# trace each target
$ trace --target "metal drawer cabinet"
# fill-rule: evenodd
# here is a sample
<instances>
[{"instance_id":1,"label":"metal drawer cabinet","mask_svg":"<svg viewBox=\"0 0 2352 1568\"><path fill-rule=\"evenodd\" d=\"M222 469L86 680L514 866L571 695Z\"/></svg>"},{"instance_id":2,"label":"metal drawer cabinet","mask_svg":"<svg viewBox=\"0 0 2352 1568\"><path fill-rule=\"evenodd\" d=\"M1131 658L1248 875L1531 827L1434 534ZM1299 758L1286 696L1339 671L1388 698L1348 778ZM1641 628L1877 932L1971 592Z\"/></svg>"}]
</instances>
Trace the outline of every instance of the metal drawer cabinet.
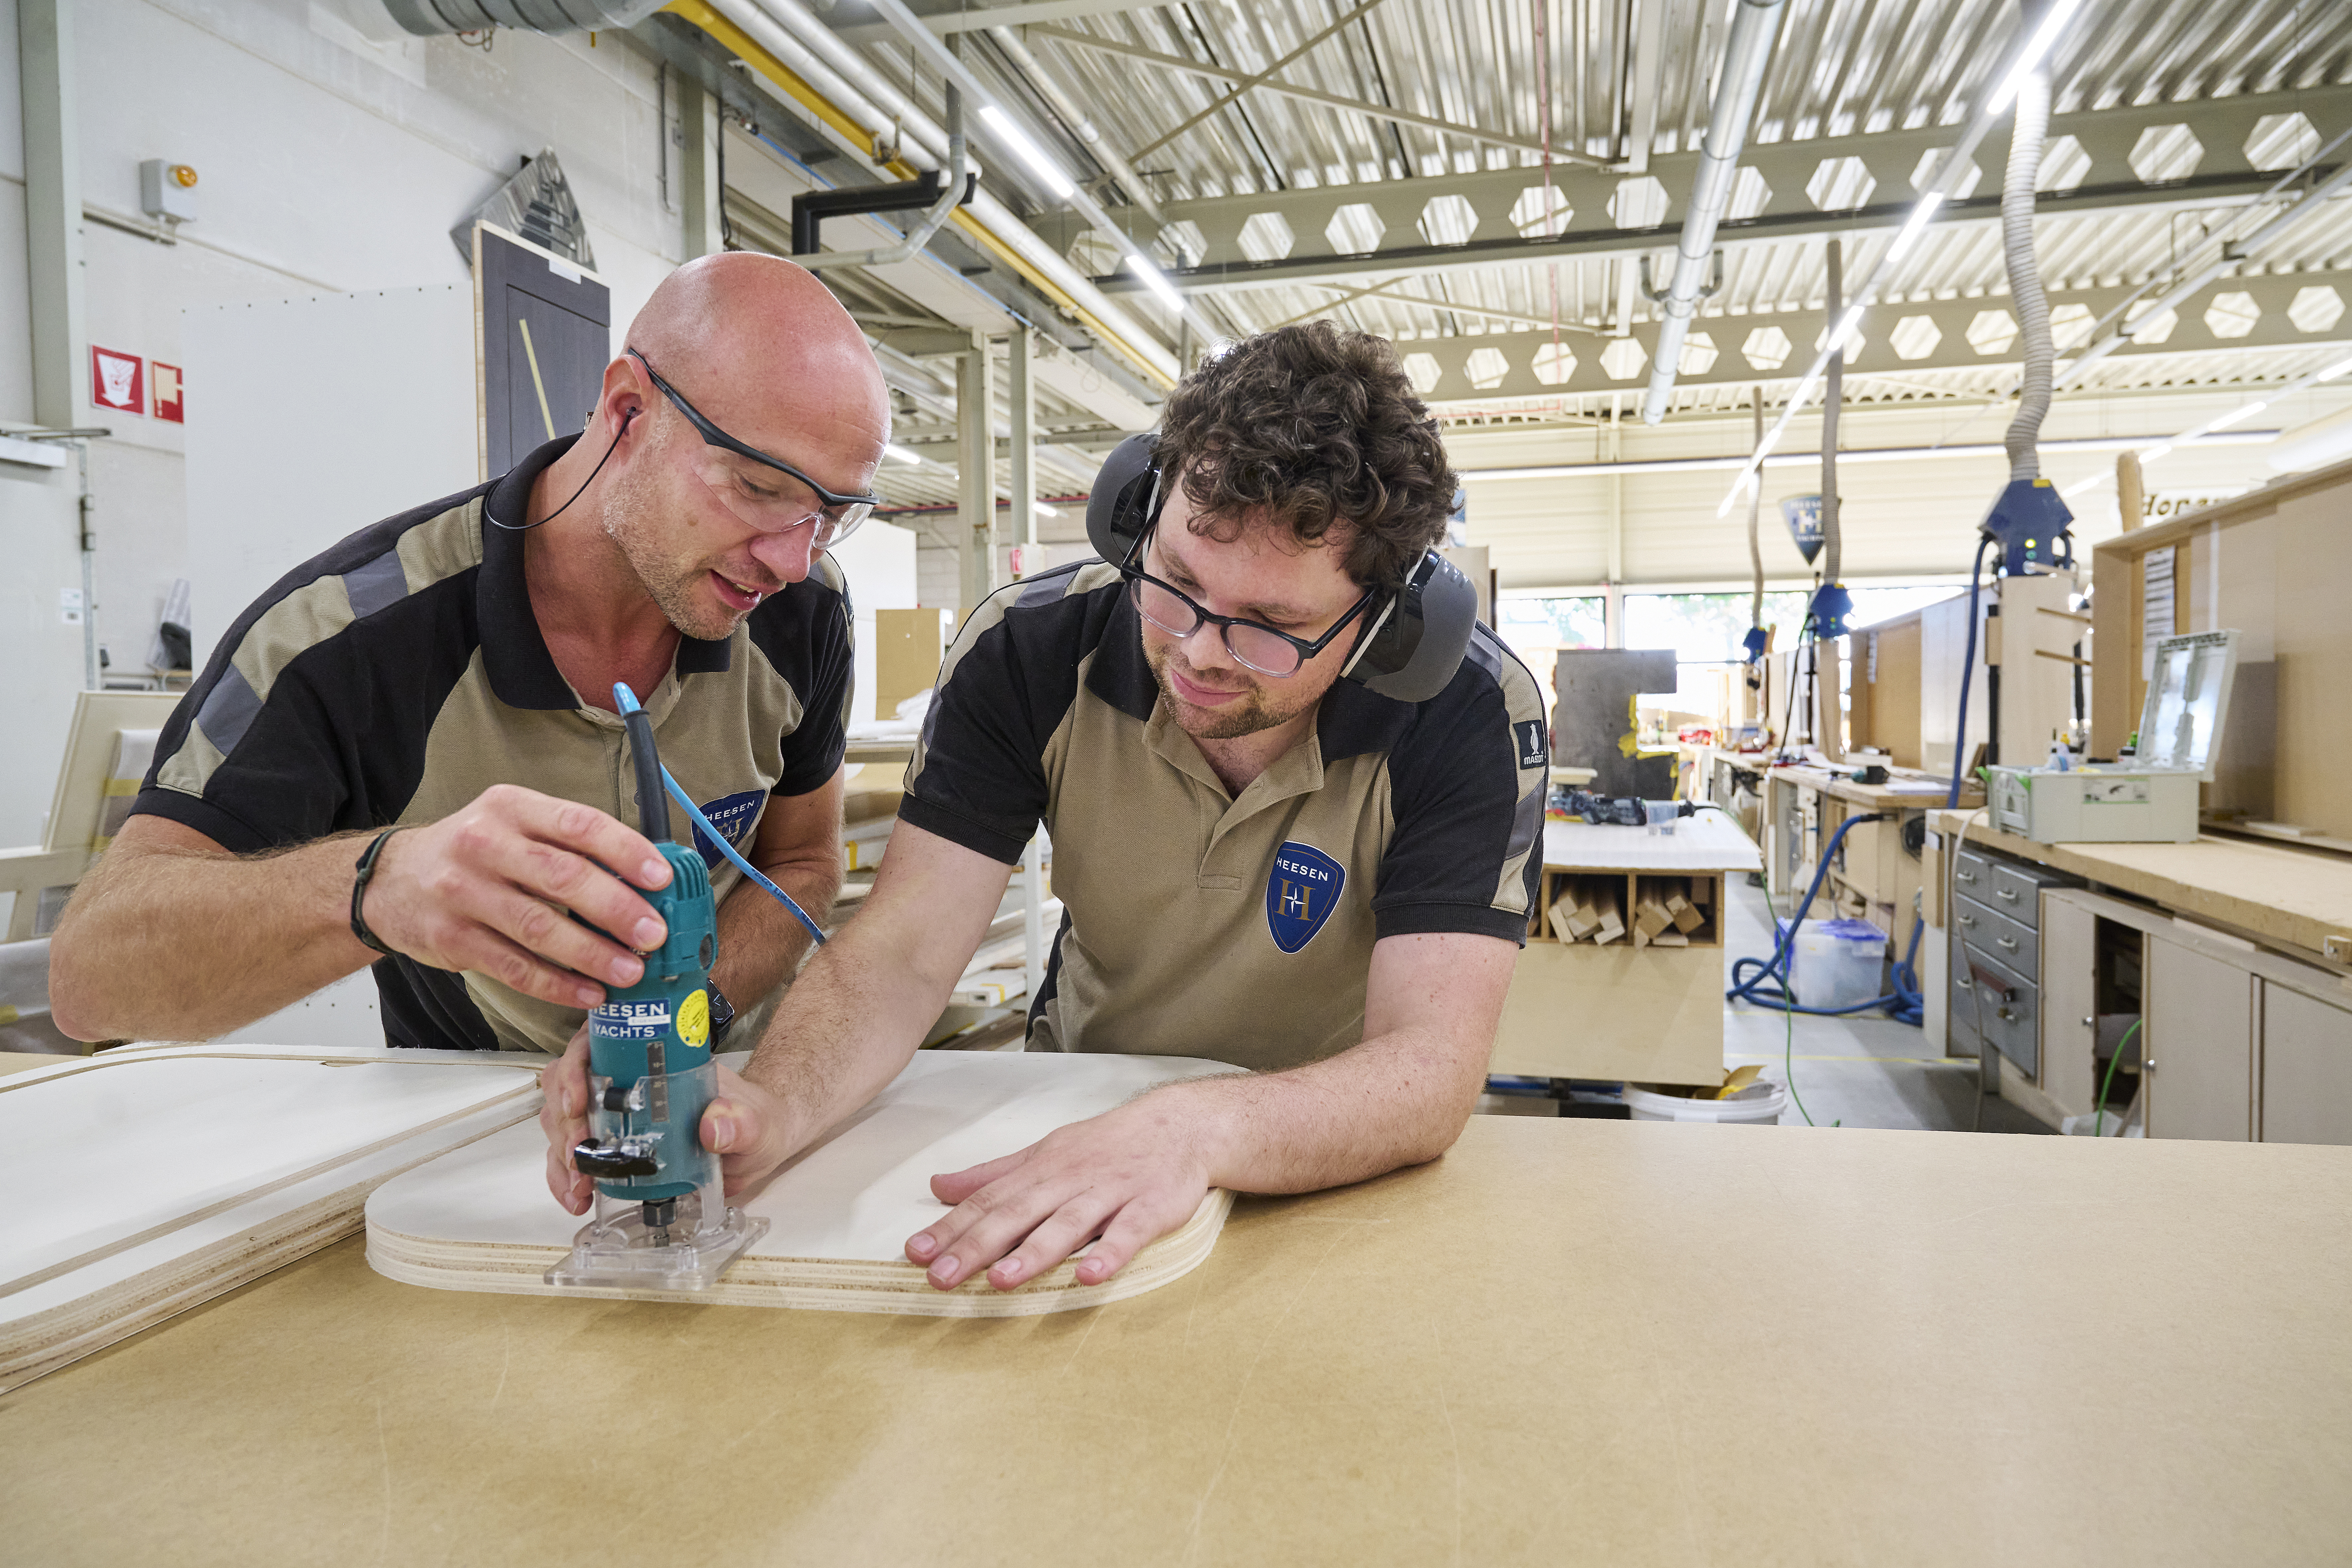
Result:
<instances>
[{"instance_id":1,"label":"metal drawer cabinet","mask_svg":"<svg viewBox=\"0 0 2352 1568\"><path fill-rule=\"evenodd\" d=\"M1989 958L2021 974L2039 978L2039 933L2034 924L2019 921L1998 909L1989 907L1965 895L1954 900L1954 920L1963 941Z\"/></svg>"},{"instance_id":2,"label":"metal drawer cabinet","mask_svg":"<svg viewBox=\"0 0 2352 1568\"><path fill-rule=\"evenodd\" d=\"M1979 952L1975 954L1975 968L1989 971L1997 978L1998 989L1982 985L1971 968L1965 966L1954 975L1952 1024L1956 1029L1965 1023L1979 1029L1982 1038L2030 1077L2039 1072L2039 988L2035 983Z\"/></svg>"}]
</instances>

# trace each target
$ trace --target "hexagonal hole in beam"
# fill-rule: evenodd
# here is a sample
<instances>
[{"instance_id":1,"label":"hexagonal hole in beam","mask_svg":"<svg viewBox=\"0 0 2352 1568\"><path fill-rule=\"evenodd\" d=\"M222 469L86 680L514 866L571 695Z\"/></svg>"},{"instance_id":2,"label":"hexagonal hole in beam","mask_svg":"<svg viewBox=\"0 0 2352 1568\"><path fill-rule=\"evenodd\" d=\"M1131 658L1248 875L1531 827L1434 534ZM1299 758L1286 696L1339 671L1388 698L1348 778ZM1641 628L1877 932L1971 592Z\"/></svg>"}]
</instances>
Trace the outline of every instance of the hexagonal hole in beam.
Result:
<instances>
[{"instance_id":1,"label":"hexagonal hole in beam","mask_svg":"<svg viewBox=\"0 0 2352 1568\"><path fill-rule=\"evenodd\" d=\"M1433 245L1456 245L1468 243L1478 226L1478 216L1467 198L1458 194L1450 194L1431 198L1424 207L1420 221L1421 232L1426 243Z\"/></svg>"},{"instance_id":2,"label":"hexagonal hole in beam","mask_svg":"<svg viewBox=\"0 0 2352 1568\"><path fill-rule=\"evenodd\" d=\"M2266 115L2258 120L2242 148L2253 168L2263 173L2295 169L2316 154L2320 145L2320 136L2306 116L2299 110L2287 113Z\"/></svg>"},{"instance_id":3,"label":"hexagonal hole in beam","mask_svg":"<svg viewBox=\"0 0 2352 1568\"><path fill-rule=\"evenodd\" d=\"M1424 397L1433 393L1442 376L1442 369L1435 356L1426 353L1412 353L1403 357L1402 368L1417 391Z\"/></svg>"},{"instance_id":4,"label":"hexagonal hole in beam","mask_svg":"<svg viewBox=\"0 0 2352 1568\"><path fill-rule=\"evenodd\" d=\"M1972 349L1980 355L1997 355L2007 353L2018 335L2018 326L2011 313L2003 309L1979 311L1969 323L1965 335Z\"/></svg>"},{"instance_id":5,"label":"hexagonal hole in beam","mask_svg":"<svg viewBox=\"0 0 2352 1568\"><path fill-rule=\"evenodd\" d=\"M1537 349L1533 361L1533 372L1538 380L1547 385L1560 385L1568 382L1574 373L1578 361L1571 348L1565 342L1558 343L1545 342Z\"/></svg>"},{"instance_id":6,"label":"hexagonal hole in beam","mask_svg":"<svg viewBox=\"0 0 2352 1568\"><path fill-rule=\"evenodd\" d=\"M1647 364L1648 353L1640 342L1630 337L1614 339L1600 356L1600 361L1605 373L1614 380L1628 381L1641 374Z\"/></svg>"},{"instance_id":7,"label":"hexagonal hole in beam","mask_svg":"<svg viewBox=\"0 0 2352 1568\"><path fill-rule=\"evenodd\" d=\"M2203 153L2202 143L2186 124L2147 127L2138 136L2126 162L2142 183L2152 184L2188 178L2194 174Z\"/></svg>"},{"instance_id":8,"label":"hexagonal hole in beam","mask_svg":"<svg viewBox=\"0 0 2352 1568\"><path fill-rule=\"evenodd\" d=\"M1924 151L1912 171L1909 183L1914 192L1924 193L1932 185L1954 149L1942 148ZM1948 199L1964 199L1972 194L1982 177L1982 171L1971 157L1966 160L1958 183L1948 195Z\"/></svg>"},{"instance_id":9,"label":"hexagonal hole in beam","mask_svg":"<svg viewBox=\"0 0 2352 1568\"><path fill-rule=\"evenodd\" d=\"M2062 193L2073 191L2084 182L2092 166L2092 159L2075 136L2067 133L2045 142L2042 161L2036 175L2036 189L2042 192Z\"/></svg>"},{"instance_id":10,"label":"hexagonal hole in beam","mask_svg":"<svg viewBox=\"0 0 2352 1568\"><path fill-rule=\"evenodd\" d=\"M1931 354L1940 342L1941 333L1932 318L1926 316L1907 316L1898 321L1889 336L1889 342L1898 357L1906 361L1918 361Z\"/></svg>"},{"instance_id":11,"label":"hexagonal hole in beam","mask_svg":"<svg viewBox=\"0 0 2352 1568\"><path fill-rule=\"evenodd\" d=\"M1850 155L1822 161L1807 182L1806 193L1817 209L1840 211L1856 209L1865 205L1874 189L1874 178L1861 159Z\"/></svg>"},{"instance_id":12,"label":"hexagonal hole in beam","mask_svg":"<svg viewBox=\"0 0 2352 1568\"><path fill-rule=\"evenodd\" d=\"M1850 365L1862 355L1869 341L1858 325L1845 341L1843 350L1845 363ZM1817 354L1828 345L1828 328L1825 324L1813 341L1813 352Z\"/></svg>"},{"instance_id":13,"label":"hexagonal hole in beam","mask_svg":"<svg viewBox=\"0 0 2352 1568\"><path fill-rule=\"evenodd\" d=\"M1370 204L1359 203L1339 206L1325 227L1325 237L1335 252L1344 255L1366 254L1377 249L1385 232L1385 223Z\"/></svg>"},{"instance_id":14,"label":"hexagonal hole in beam","mask_svg":"<svg viewBox=\"0 0 2352 1568\"><path fill-rule=\"evenodd\" d=\"M2062 352L2078 347L2087 341L2096 319L2088 305L2078 302L2071 302L2055 307L2050 312L2050 323L2054 348Z\"/></svg>"},{"instance_id":15,"label":"hexagonal hole in beam","mask_svg":"<svg viewBox=\"0 0 2352 1568\"><path fill-rule=\"evenodd\" d=\"M2305 287L2297 292L2287 311L2288 318L2299 331L2306 332L2323 332L2332 328L2345 312L2345 302L2334 288L2327 286Z\"/></svg>"},{"instance_id":16,"label":"hexagonal hole in beam","mask_svg":"<svg viewBox=\"0 0 2352 1568\"><path fill-rule=\"evenodd\" d=\"M2178 316L2173 310L2168 310L2149 315L2142 306L2140 315L2126 317L2134 342L2160 346L2167 342L2178 324Z\"/></svg>"},{"instance_id":17,"label":"hexagonal hole in beam","mask_svg":"<svg viewBox=\"0 0 2352 1568\"><path fill-rule=\"evenodd\" d=\"M1759 216L1771 202L1773 192L1764 177L1755 167L1743 165L1736 171L1725 214L1727 221L1741 221Z\"/></svg>"},{"instance_id":18,"label":"hexagonal hole in beam","mask_svg":"<svg viewBox=\"0 0 2352 1568\"><path fill-rule=\"evenodd\" d=\"M2203 315L2209 330L2218 338L2235 339L2249 335L2259 321L2261 311L2251 294L2242 290L2233 290L2216 295Z\"/></svg>"},{"instance_id":19,"label":"hexagonal hole in beam","mask_svg":"<svg viewBox=\"0 0 2352 1568\"><path fill-rule=\"evenodd\" d=\"M1509 219L1516 232L1524 237L1549 237L1563 231L1573 216L1573 208L1565 193L1557 186L1547 187L1537 184L1522 191L1510 211Z\"/></svg>"},{"instance_id":20,"label":"hexagonal hole in beam","mask_svg":"<svg viewBox=\"0 0 2352 1568\"><path fill-rule=\"evenodd\" d=\"M1261 262L1283 259L1289 256L1295 243L1295 235L1285 217L1277 212L1263 212L1249 216L1239 232L1238 244L1243 255L1251 261Z\"/></svg>"},{"instance_id":21,"label":"hexagonal hole in beam","mask_svg":"<svg viewBox=\"0 0 2352 1568\"><path fill-rule=\"evenodd\" d=\"M1664 222L1671 201L1664 185L1654 176L1643 175L1622 181L1609 200L1608 208L1612 223L1621 229L1641 229L1655 227Z\"/></svg>"},{"instance_id":22,"label":"hexagonal hole in beam","mask_svg":"<svg viewBox=\"0 0 2352 1568\"><path fill-rule=\"evenodd\" d=\"M1694 376L1704 375L1710 372L1720 353L1710 333L1704 331L1691 331L1686 335L1678 358L1678 374Z\"/></svg>"},{"instance_id":23,"label":"hexagonal hole in beam","mask_svg":"<svg viewBox=\"0 0 2352 1568\"><path fill-rule=\"evenodd\" d=\"M1482 390L1492 390L1500 385L1508 375L1511 368L1509 361L1501 351L1489 345L1473 351L1465 363L1465 374L1474 387Z\"/></svg>"},{"instance_id":24,"label":"hexagonal hole in beam","mask_svg":"<svg viewBox=\"0 0 2352 1568\"><path fill-rule=\"evenodd\" d=\"M1778 326L1766 326L1750 331L1742 345L1741 353L1751 367L1762 370L1773 370L1780 367L1788 361L1793 346L1786 332Z\"/></svg>"}]
</instances>

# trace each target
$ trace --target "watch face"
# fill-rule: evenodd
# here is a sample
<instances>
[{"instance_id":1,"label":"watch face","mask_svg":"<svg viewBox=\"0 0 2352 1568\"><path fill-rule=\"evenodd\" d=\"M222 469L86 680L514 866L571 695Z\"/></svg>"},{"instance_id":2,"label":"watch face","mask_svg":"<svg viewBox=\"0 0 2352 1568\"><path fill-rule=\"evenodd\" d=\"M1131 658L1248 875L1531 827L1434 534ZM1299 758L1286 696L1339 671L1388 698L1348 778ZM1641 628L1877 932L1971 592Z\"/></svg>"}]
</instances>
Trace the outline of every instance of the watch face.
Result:
<instances>
[{"instance_id":1,"label":"watch face","mask_svg":"<svg viewBox=\"0 0 2352 1568\"><path fill-rule=\"evenodd\" d=\"M710 1037L713 1042L722 1036L735 1016L735 1010L731 1004L715 985L709 985L708 991L709 999Z\"/></svg>"}]
</instances>

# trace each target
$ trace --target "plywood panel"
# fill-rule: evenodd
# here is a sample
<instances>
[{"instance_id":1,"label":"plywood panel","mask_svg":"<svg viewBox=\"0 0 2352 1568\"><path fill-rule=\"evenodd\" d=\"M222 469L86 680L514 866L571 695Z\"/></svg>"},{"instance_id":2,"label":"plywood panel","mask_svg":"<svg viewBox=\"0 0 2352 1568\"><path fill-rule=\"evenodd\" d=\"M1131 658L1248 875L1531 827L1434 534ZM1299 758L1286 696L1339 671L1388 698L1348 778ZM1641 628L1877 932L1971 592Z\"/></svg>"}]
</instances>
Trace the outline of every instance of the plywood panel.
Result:
<instances>
[{"instance_id":1,"label":"plywood panel","mask_svg":"<svg viewBox=\"0 0 2352 1568\"><path fill-rule=\"evenodd\" d=\"M1923 767L1921 742L1921 676L1922 632L1919 618L1913 617L1890 625L1878 633L1876 679L1872 688L1874 742L1888 750L1896 766L1916 768Z\"/></svg>"},{"instance_id":2,"label":"plywood panel","mask_svg":"<svg viewBox=\"0 0 2352 1568\"><path fill-rule=\"evenodd\" d=\"M582 1223L558 1207L545 1190L546 1142L536 1123L515 1128L387 1184L368 1204L369 1258L380 1273L409 1284L504 1294L552 1294L953 1317L1021 1316L1085 1308L1130 1297L1182 1276L1209 1255L1230 1204L1230 1194L1213 1190L1187 1224L1146 1249L1109 1283L1080 1287L1068 1262L1011 1291L995 1291L981 1275L952 1291L935 1291L903 1251L907 1239L947 1212L929 1192L929 1178L1018 1152L1058 1128L1105 1112L1164 1082L1235 1070L1213 1060L1137 1056L922 1052L852 1121L739 1201L769 1226L710 1290L689 1292L556 1289L542 1275L568 1254Z\"/></svg>"}]
</instances>

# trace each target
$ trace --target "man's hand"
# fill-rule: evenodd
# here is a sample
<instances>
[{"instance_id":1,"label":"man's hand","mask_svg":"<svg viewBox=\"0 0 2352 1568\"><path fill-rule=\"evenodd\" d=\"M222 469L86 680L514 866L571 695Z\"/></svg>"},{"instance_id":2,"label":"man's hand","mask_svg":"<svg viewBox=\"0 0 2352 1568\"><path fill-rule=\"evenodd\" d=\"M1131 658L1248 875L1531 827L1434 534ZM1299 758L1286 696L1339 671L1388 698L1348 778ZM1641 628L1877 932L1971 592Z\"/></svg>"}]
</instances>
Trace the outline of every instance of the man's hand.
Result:
<instances>
[{"instance_id":1,"label":"man's hand","mask_svg":"<svg viewBox=\"0 0 2352 1568\"><path fill-rule=\"evenodd\" d=\"M1195 1212L1211 1184L1198 1117L1188 1114L1182 1097L1163 1091L1055 1131L1018 1152L957 1173L933 1177L932 1191L954 1211L908 1240L905 1252L911 1261L928 1266L929 1282L950 1290L982 1269L998 1289L1010 1289L1049 1271L1097 1236L1100 1238L1076 1268L1078 1284L1097 1285L1113 1277L1147 1244L1181 1226Z\"/></svg>"},{"instance_id":2,"label":"man's hand","mask_svg":"<svg viewBox=\"0 0 2352 1568\"><path fill-rule=\"evenodd\" d=\"M719 1093L706 1108L698 1131L704 1146L720 1154L726 1194L730 1197L764 1178L790 1155L782 1105L775 1097L719 1063ZM593 1178L577 1172L571 1152L587 1137L589 1033L585 1025L572 1037L562 1057L541 1070L543 1102L539 1120L549 1142L546 1174L550 1192L566 1211L576 1215L587 1213L594 1196Z\"/></svg>"},{"instance_id":3,"label":"man's hand","mask_svg":"<svg viewBox=\"0 0 2352 1568\"><path fill-rule=\"evenodd\" d=\"M649 904L632 888L658 889L669 881L669 866L647 840L604 812L513 785L497 785L446 819L397 833L383 847L362 910L367 925L386 946L435 968L481 973L536 999L564 1006L594 1007L604 999L601 980L621 987L636 983L644 969L636 952L659 944L665 930ZM585 929L567 910L626 941L628 947Z\"/></svg>"}]
</instances>

